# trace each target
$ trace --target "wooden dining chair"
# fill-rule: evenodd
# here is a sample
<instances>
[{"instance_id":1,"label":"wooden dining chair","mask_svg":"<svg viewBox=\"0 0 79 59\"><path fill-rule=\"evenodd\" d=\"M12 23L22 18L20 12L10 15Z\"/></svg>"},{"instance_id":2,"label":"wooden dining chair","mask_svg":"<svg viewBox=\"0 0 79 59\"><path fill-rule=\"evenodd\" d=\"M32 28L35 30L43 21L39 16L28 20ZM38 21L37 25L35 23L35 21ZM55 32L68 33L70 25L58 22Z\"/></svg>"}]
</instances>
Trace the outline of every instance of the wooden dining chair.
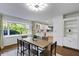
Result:
<instances>
[{"instance_id":1,"label":"wooden dining chair","mask_svg":"<svg viewBox=\"0 0 79 59\"><path fill-rule=\"evenodd\" d=\"M44 50L39 54L42 56L50 56L55 55L56 57L56 53L57 41L50 46L50 50L49 51L47 47L46 46L45 50Z\"/></svg>"}]
</instances>

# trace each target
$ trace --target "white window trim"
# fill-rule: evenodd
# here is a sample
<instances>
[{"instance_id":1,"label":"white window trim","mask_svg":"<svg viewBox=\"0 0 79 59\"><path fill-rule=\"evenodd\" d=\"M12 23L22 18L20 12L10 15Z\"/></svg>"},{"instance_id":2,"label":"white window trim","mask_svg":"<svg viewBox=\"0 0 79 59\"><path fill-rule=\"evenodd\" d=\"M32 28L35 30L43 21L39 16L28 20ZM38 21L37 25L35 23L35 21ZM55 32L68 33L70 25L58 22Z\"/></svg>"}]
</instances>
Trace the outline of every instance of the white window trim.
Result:
<instances>
[{"instance_id":1,"label":"white window trim","mask_svg":"<svg viewBox=\"0 0 79 59\"><path fill-rule=\"evenodd\" d=\"M7 21L7 24L11 23L15 23L25 25L23 26L28 25L30 24L28 23L18 22L12 21ZM10 33L9 28L10 27L6 27L8 28L8 35L4 35L4 37L13 36L15 36L20 35L18 36L23 35L28 35L26 34L20 34L10 35L9 31ZM32 33L31 32L31 34L32 34Z\"/></svg>"}]
</instances>

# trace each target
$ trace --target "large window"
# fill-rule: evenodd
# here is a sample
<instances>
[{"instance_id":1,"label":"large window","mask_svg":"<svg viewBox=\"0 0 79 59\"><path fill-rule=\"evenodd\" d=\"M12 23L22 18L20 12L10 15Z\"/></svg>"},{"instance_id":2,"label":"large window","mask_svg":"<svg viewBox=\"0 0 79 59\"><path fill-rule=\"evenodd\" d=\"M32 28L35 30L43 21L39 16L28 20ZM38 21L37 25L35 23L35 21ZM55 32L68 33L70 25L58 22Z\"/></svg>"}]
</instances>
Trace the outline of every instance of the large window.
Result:
<instances>
[{"instance_id":1,"label":"large window","mask_svg":"<svg viewBox=\"0 0 79 59\"><path fill-rule=\"evenodd\" d=\"M8 24L10 32L10 35L19 34L26 34L27 33L29 29L25 28L27 27L21 24L11 23L12 24Z\"/></svg>"},{"instance_id":2,"label":"large window","mask_svg":"<svg viewBox=\"0 0 79 59\"><path fill-rule=\"evenodd\" d=\"M5 23L5 21L3 26L4 30L4 35L10 35L23 34L30 34L31 32L31 30L29 26L30 25L18 23Z\"/></svg>"}]
</instances>

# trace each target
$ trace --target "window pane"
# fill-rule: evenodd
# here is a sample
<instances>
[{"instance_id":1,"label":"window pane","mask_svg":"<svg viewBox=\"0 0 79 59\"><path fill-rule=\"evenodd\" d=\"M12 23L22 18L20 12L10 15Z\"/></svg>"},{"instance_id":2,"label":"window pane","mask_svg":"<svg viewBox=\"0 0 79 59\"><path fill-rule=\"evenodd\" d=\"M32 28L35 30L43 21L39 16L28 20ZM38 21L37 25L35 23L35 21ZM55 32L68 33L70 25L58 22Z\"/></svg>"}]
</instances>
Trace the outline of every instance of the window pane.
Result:
<instances>
[{"instance_id":1,"label":"window pane","mask_svg":"<svg viewBox=\"0 0 79 59\"><path fill-rule=\"evenodd\" d=\"M28 28L26 28L26 26L21 24L11 23L9 24L8 24L10 31L10 35L19 34L26 34L28 32Z\"/></svg>"},{"instance_id":2,"label":"window pane","mask_svg":"<svg viewBox=\"0 0 79 59\"><path fill-rule=\"evenodd\" d=\"M7 22L5 21L3 21L3 31L4 35L8 35L8 31Z\"/></svg>"},{"instance_id":3,"label":"window pane","mask_svg":"<svg viewBox=\"0 0 79 59\"><path fill-rule=\"evenodd\" d=\"M8 31L6 30L4 30L4 35L8 35Z\"/></svg>"}]
</instances>

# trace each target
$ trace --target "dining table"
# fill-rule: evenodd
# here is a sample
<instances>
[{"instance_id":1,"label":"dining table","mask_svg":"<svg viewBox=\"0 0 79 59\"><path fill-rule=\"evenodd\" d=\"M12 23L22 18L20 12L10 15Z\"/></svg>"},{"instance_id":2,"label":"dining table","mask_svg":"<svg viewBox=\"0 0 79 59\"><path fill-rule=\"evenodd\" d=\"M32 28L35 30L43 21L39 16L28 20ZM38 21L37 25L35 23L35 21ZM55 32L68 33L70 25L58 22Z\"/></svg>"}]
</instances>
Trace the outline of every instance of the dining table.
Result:
<instances>
[{"instance_id":1,"label":"dining table","mask_svg":"<svg viewBox=\"0 0 79 59\"><path fill-rule=\"evenodd\" d=\"M50 45L51 43L52 45L53 38L51 37L47 38L49 39L45 39L37 38L28 37L26 38L21 39L29 43L29 57L30 55L30 48L31 50L30 45L33 45L37 47L37 51L37 56L39 56L39 51L38 50L39 50L38 46L39 47L43 49ZM35 40L34 41L34 39L35 39Z\"/></svg>"}]
</instances>

